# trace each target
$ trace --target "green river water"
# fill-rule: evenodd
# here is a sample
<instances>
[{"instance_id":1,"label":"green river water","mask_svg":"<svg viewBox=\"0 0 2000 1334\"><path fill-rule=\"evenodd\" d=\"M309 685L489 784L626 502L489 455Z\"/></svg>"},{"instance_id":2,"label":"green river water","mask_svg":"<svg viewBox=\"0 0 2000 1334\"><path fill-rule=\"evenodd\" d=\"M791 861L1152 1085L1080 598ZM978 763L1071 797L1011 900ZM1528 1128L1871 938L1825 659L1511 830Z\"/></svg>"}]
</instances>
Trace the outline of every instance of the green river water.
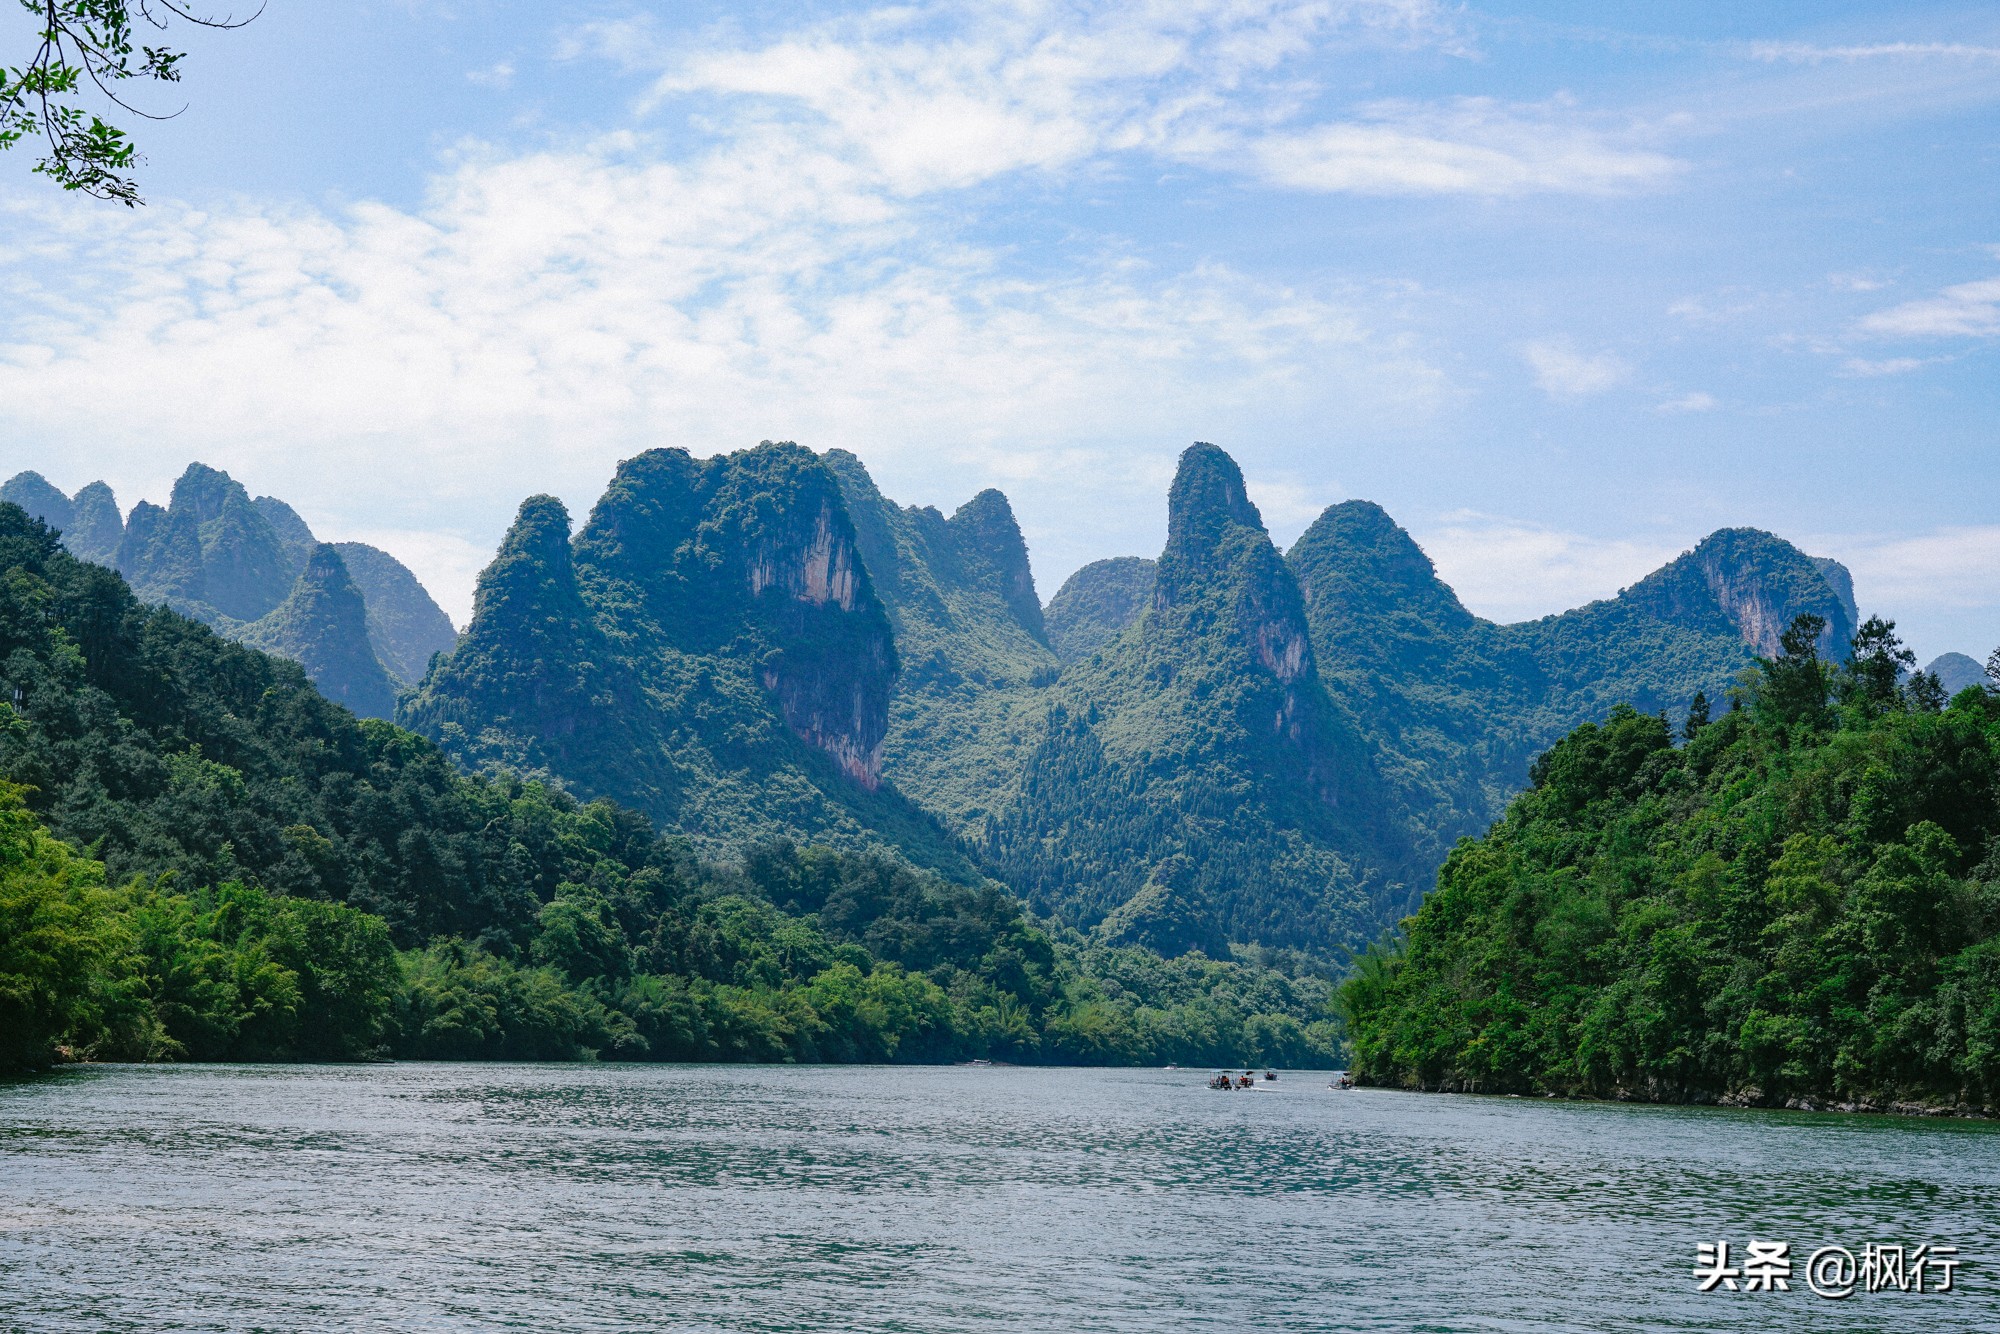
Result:
<instances>
[{"instance_id":1,"label":"green river water","mask_svg":"<svg viewBox=\"0 0 2000 1334\"><path fill-rule=\"evenodd\" d=\"M0 1085L0 1330L922 1330L2000 1330L2000 1126L1967 1122L1331 1090L1326 1074L1291 1073L1251 1094L1209 1092L1204 1071L402 1064L367 1067L94 1067ZM1815 1297L1802 1274L1810 1251L1872 1243L1956 1245L1955 1291ZM1797 1265L1790 1292L1698 1292L1692 1271L1702 1241L1786 1240Z\"/></svg>"}]
</instances>

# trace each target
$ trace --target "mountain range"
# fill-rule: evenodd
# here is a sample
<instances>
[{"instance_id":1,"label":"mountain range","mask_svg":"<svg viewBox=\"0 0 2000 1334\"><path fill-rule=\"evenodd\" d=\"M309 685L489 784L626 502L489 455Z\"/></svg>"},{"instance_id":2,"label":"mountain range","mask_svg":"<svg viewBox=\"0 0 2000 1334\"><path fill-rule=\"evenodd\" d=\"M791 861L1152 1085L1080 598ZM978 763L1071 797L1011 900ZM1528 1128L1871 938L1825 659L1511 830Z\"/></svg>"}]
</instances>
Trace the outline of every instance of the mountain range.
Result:
<instances>
[{"instance_id":1,"label":"mountain range","mask_svg":"<svg viewBox=\"0 0 2000 1334\"><path fill-rule=\"evenodd\" d=\"M1112 943L1225 957L1235 945L1325 953L1360 946L1413 907L1453 844L1486 828L1525 784L1532 759L1572 728L1624 703L1680 721L1698 693L1720 708L1737 676L1803 611L1824 618L1823 652L1840 657L1860 620L1847 570L1757 529L1723 529L1614 597L1532 622L1498 625L1466 610L1407 531L1365 500L1330 506L1287 552L1275 546L1232 458L1210 444L1185 451L1168 497L1168 540L1157 558L1121 557L1083 567L1043 606L1018 523L1004 494L983 490L951 513L893 503L854 454L771 442L711 459L659 448L625 461L580 527L553 496L529 497L478 585L473 619L460 637L411 572L376 547L319 543L294 509L195 463L164 508L142 501L125 517L101 481L67 497L34 472L16 476L0 495L48 522L77 556L117 567L143 599L167 604L242 642L299 661L328 698L429 735L463 768L547 777L585 797L615 797L710 855L782 839L893 853L968 884L996 876L1040 911ZM1950 654L1933 666L1954 685L1977 665Z\"/></svg>"},{"instance_id":2,"label":"mountain range","mask_svg":"<svg viewBox=\"0 0 2000 1334\"><path fill-rule=\"evenodd\" d=\"M1481 831L1525 782L1531 758L1570 728L1623 702L1681 717L1698 691L1720 706L1736 676L1802 611L1824 618L1824 649L1838 655L1859 620L1847 571L1760 530L1725 529L1615 597L1538 621L1502 626L1471 615L1405 531L1366 501L1332 506L1287 553L1277 550L1227 453L1199 443L1184 454L1168 500L1169 540L1157 559L1121 558L1085 567L1042 607L1018 524L1003 494L982 491L951 514L886 499L856 456L769 443L703 461L680 449L655 449L624 463L579 530L553 497L530 498L485 574L464 639L404 701L401 717L467 765L545 774L585 794L614 796L709 850L780 837L895 851L951 876L997 875L1039 910L1112 941L1221 954L1233 944L1323 952L1364 942L1411 907L1456 839Z\"/></svg>"},{"instance_id":3,"label":"mountain range","mask_svg":"<svg viewBox=\"0 0 2000 1334\"><path fill-rule=\"evenodd\" d=\"M73 556L119 570L139 597L200 619L232 638L298 661L325 696L366 717L393 718L397 691L422 679L434 654L452 650L457 638L450 621L410 570L386 552L361 543L321 544L291 505L267 495L253 499L230 475L195 462L180 476L165 508L143 500L122 516L111 488L99 480L68 497L36 472L22 472L0 487L0 497L58 530Z\"/></svg>"}]
</instances>

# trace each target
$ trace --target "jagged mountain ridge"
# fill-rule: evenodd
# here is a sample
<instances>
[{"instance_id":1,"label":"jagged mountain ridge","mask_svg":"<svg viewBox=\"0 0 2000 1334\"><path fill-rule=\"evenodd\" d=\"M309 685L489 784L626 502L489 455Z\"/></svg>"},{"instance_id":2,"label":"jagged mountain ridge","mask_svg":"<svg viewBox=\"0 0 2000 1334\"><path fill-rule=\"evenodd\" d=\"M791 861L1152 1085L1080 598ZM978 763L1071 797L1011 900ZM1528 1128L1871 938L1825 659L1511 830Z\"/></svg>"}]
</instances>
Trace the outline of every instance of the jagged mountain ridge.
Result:
<instances>
[{"instance_id":1,"label":"jagged mountain ridge","mask_svg":"<svg viewBox=\"0 0 2000 1334\"><path fill-rule=\"evenodd\" d=\"M237 636L245 645L297 661L326 697L362 717L393 718L396 695L389 676L369 646L366 605L340 554L332 545L317 545L285 600Z\"/></svg>"},{"instance_id":2,"label":"jagged mountain ridge","mask_svg":"<svg viewBox=\"0 0 2000 1334\"><path fill-rule=\"evenodd\" d=\"M1376 505L1352 500L1329 508L1287 553L1305 594L1322 669L1373 746L1428 864L1435 865L1458 837L1479 833L1524 784L1532 758L1579 723L1602 717L1620 702L1681 717L1697 690L1717 704L1752 652L1775 656L1778 635L1800 611L1826 616L1825 648L1842 652L1856 625L1844 568L1808 557L1781 539L1754 529L1723 529L1614 597L1534 621L1504 625L1477 618L1462 605L1412 538Z\"/></svg>"},{"instance_id":3,"label":"jagged mountain ridge","mask_svg":"<svg viewBox=\"0 0 2000 1334\"><path fill-rule=\"evenodd\" d=\"M1081 570L1046 608L1036 607L1026 548L1004 495L982 492L952 514L890 502L854 455L770 444L707 460L659 449L625 462L578 534L554 500L531 501L481 585L480 610L457 654L440 662L404 716L468 763L523 766L631 803L715 850L782 833L857 846L888 844L962 874L970 866L932 817L1039 907L1111 938L1210 951L1226 940L1324 947L1366 939L1413 904L1451 840L1482 825L1522 783L1531 756L1570 725L1623 701L1678 712L1697 689L1719 694L1797 610L1821 610L1836 644L1855 622L1844 572L1755 530L1725 530L1614 598L1540 621L1501 627L1466 611L1407 533L1366 501L1335 506L1284 556L1272 545L1228 455L1207 445L1188 452L1170 502L1170 541L1158 562L1127 558Z\"/></svg>"},{"instance_id":4,"label":"jagged mountain ridge","mask_svg":"<svg viewBox=\"0 0 2000 1334\"><path fill-rule=\"evenodd\" d=\"M883 496L857 456L835 449L822 457L837 478L855 530L858 553L889 618L901 667L891 690L883 767L885 777L919 799L961 835L975 836L1010 797L1029 753L1040 738L1047 710L1044 693L1061 669L1048 643L1025 544L1007 498L996 490L981 491L947 518L932 507L900 507Z\"/></svg>"},{"instance_id":5,"label":"jagged mountain ridge","mask_svg":"<svg viewBox=\"0 0 2000 1334\"><path fill-rule=\"evenodd\" d=\"M840 482L826 462L794 444L766 444L702 461L681 449L653 449L623 463L573 540L568 514L552 497L531 498L479 583L473 620L454 653L437 661L401 716L467 765L502 765L550 774L582 793L615 796L705 848L731 852L758 838L806 838L852 848L889 847L959 878L975 878L973 863L935 821L882 778L897 654L889 616L864 563Z\"/></svg>"},{"instance_id":6,"label":"jagged mountain ridge","mask_svg":"<svg viewBox=\"0 0 2000 1334\"><path fill-rule=\"evenodd\" d=\"M1323 950L1370 935L1409 872L1406 839L1389 821L1382 784L1350 723L1333 704L1319 676L1300 590L1247 496L1240 471L1224 451L1201 443L1184 452L1169 498L1169 540L1155 567L1152 592L1138 618L1091 656L1070 664L1053 690L1048 735L1030 758L1017 800L992 828L985 846L1002 875L1042 910L1116 937L1160 943L1225 939Z\"/></svg>"},{"instance_id":7,"label":"jagged mountain ridge","mask_svg":"<svg viewBox=\"0 0 2000 1334\"><path fill-rule=\"evenodd\" d=\"M181 475L165 508L143 501L122 517L111 488L99 480L66 497L37 472L22 472L0 488L0 500L12 501L61 532L64 545L78 558L117 568L144 601L161 603L204 621L225 634L294 657L284 644L314 644L312 677L329 695L373 716L390 717L395 685L420 680L432 654L449 649L457 639L448 619L412 573L391 555L367 544L340 543L343 571L333 583L351 579L367 610L359 632L343 617L306 635L299 626L319 619L296 606L276 624L264 624L297 592L311 608L324 604L330 577L324 569L301 591L319 544L304 520L287 503L270 496L251 497L229 474L195 462ZM324 634L360 634L354 644L334 648ZM392 680L387 704L374 676L384 669Z\"/></svg>"}]
</instances>

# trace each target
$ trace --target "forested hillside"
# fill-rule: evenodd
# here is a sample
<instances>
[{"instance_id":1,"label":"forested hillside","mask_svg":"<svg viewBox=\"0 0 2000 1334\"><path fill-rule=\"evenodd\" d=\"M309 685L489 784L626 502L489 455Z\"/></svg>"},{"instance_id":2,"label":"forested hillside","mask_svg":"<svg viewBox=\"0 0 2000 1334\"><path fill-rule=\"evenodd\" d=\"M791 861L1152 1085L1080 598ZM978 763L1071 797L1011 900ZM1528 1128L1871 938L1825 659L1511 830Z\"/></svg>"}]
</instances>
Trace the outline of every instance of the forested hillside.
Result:
<instances>
[{"instance_id":1,"label":"forested hillside","mask_svg":"<svg viewBox=\"0 0 2000 1334\"><path fill-rule=\"evenodd\" d=\"M958 885L889 858L766 843L732 869L704 862L632 811L504 776L465 778L426 740L326 702L297 665L233 643L170 609L142 605L115 572L71 558L48 527L3 504L0 511L0 1067L36 1066L61 1053L142 1059L345 1059L365 1055L556 1058L596 1053L635 1059L934 1059L977 1054L1028 1060L1325 1060L1334 1048L1324 981L1251 967L1090 949L1035 926L997 885Z\"/></svg>"},{"instance_id":2,"label":"forested hillside","mask_svg":"<svg viewBox=\"0 0 2000 1334\"><path fill-rule=\"evenodd\" d=\"M1423 884L1459 837L1482 833L1526 782L1530 760L1579 723L1601 719L1619 703L1682 719L1697 695L1719 701L1753 653L1774 654L1780 630L1802 612L1825 619L1822 649L1841 655L1855 626L1845 572L1757 529L1722 530L1614 598L1540 620L1505 626L1474 617L1440 579L1419 546L1379 506L1352 500L1329 508L1286 555L1303 592L1322 674L1367 741L1419 851Z\"/></svg>"},{"instance_id":3,"label":"forested hillside","mask_svg":"<svg viewBox=\"0 0 2000 1334\"><path fill-rule=\"evenodd\" d=\"M1231 941L1323 951L1373 935L1386 903L1401 905L1410 868L1406 844L1360 736L1329 698L1317 672L1299 589L1263 526L1234 462L1220 449L1199 443L1184 453L1169 501L1169 535L1141 616L1102 648L1067 667L1054 691L1046 737L1029 758L1016 800L991 827L984 844L1002 875L1041 910L1173 953L1196 946L1212 953Z\"/></svg>"},{"instance_id":4,"label":"forested hillside","mask_svg":"<svg viewBox=\"0 0 2000 1334\"><path fill-rule=\"evenodd\" d=\"M1116 557L1091 563L1075 572L1062 586L1047 606L1045 620L1049 644L1064 663L1079 661L1104 648L1127 627L1137 621L1151 603L1158 569L1154 560L1136 557Z\"/></svg>"},{"instance_id":5,"label":"forested hillside","mask_svg":"<svg viewBox=\"0 0 2000 1334\"><path fill-rule=\"evenodd\" d=\"M767 445L704 461L678 449L650 451L624 463L572 542L568 512L552 497L530 498L478 586L473 620L456 652L436 665L403 710L402 718L468 767L550 774L585 796L610 795L717 856L775 836L821 841L856 850L890 849L965 881L978 878L972 861L934 818L881 778L898 657L889 616L863 563L838 480L821 459L796 445Z\"/></svg>"},{"instance_id":6,"label":"forested hillside","mask_svg":"<svg viewBox=\"0 0 2000 1334\"><path fill-rule=\"evenodd\" d=\"M1737 696L1742 708L1684 724L1682 745L1663 719L1623 708L1570 734L1535 763L1531 784L1487 837L1457 847L1400 944L1369 957L1342 993L1354 1033L1356 1074L1368 1082L1436 1088L1780 1104L1802 1100L1876 1107L1906 1102L1994 1109L2000 1099L2000 717L2000 698L1975 685L1950 699L1927 673L1898 682L1914 661L1896 645L1891 627L1871 618L1854 638L1852 662L1829 663L1820 656L1820 620L1802 616Z\"/></svg>"},{"instance_id":7,"label":"forested hillside","mask_svg":"<svg viewBox=\"0 0 2000 1334\"><path fill-rule=\"evenodd\" d=\"M900 667L891 691L882 775L962 836L979 834L988 815L1004 808L1014 792L1027 755L1042 736L1047 691L1061 667L1048 645L1027 551L1008 501L998 490L981 491L947 518L935 509L899 506L882 495L858 458L838 449L823 456L837 478L855 531L860 561L889 618Z\"/></svg>"},{"instance_id":8,"label":"forested hillside","mask_svg":"<svg viewBox=\"0 0 2000 1334\"><path fill-rule=\"evenodd\" d=\"M1529 760L1569 728L1623 702L1682 716L1698 692L1713 700L1796 613L1824 615L1834 645L1854 628L1846 571L1756 530L1724 530L1615 598L1535 622L1502 627L1470 615L1390 516L1365 501L1332 506L1281 559L1226 453L1207 444L1187 451L1169 503L1169 544L1158 561L1122 558L1085 567L1041 610L1023 537L1004 496L984 491L951 515L886 499L857 457L770 444L707 460L659 449L625 462L579 534L555 500L532 499L482 583L474 626L407 704L404 718L464 764L555 776L582 793L627 801L717 856L755 839L790 836L900 853L962 880L997 874L1040 909L1101 938L1221 956L1237 943L1325 950L1361 943L1413 905L1455 839L1482 831L1526 780Z\"/></svg>"}]
</instances>

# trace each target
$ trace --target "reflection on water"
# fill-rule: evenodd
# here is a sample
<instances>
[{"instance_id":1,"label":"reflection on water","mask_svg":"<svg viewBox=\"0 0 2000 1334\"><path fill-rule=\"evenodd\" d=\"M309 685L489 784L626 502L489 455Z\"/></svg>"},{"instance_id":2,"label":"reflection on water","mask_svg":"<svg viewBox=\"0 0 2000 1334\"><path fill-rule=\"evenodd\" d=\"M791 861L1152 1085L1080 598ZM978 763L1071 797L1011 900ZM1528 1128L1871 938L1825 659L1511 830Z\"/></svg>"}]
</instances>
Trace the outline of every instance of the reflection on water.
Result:
<instances>
[{"instance_id":1,"label":"reflection on water","mask_svg":"<svg viewBox=\"0 0 2000 1334\"><path fill-rule=\"evenodd\" d=\"M77 1329L996 1330L1264 1330L1960 1329L2000 1327L2000 1128L1974 1123L1331 1091L1324 1075L1292 1075L1254 1093L1210 1093L1203 1072L1008 1069L401 1065L384 1067L104 1067L0 1086L0 1328ZM1858 1295L1841 1304L1794 1292L1697 1295L1690 1271L1701 1240L1789 1239L1799 1260L1818 1245L1932 1241L1961 1247L1958 1293Z\"/></svg>"}]
</instances>

